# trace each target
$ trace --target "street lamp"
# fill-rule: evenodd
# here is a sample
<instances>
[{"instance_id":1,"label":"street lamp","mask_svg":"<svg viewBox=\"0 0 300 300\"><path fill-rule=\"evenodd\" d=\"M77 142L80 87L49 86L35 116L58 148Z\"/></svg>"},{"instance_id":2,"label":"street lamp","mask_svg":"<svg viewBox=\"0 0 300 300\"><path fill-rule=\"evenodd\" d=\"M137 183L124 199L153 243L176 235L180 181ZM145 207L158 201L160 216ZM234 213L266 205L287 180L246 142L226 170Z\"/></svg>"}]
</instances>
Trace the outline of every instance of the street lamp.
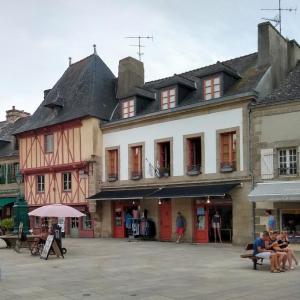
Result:
<instances>
[{"instance_id":1,"label":"street lamp","mask_svg":"<svg viewBox=\"0 0 300 300\"><path fill-rule=\"evenodd\" d=\"M21 185L23 181L23 177L22 173L18 171L15 176L16 182L18 184L18 188L19 192L18 191L18 196L15 203L14 202L13 210L14 228L14 232L16 235L19 231L19 226L22 221L23 225L23 232L26 234L30 233L29 232L29 222L28 211L28 207L27 203L22 195L21 186Z\"/></svg>"}]
</instances>

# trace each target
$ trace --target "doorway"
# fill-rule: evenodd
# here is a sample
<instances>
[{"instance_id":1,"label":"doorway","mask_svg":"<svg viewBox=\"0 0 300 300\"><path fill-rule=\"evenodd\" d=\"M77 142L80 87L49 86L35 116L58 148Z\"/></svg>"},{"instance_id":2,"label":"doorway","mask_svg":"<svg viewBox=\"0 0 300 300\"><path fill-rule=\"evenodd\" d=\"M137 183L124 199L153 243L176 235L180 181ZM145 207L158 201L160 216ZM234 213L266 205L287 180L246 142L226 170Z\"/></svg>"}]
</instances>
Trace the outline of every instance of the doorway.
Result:
<instances>
[{"instance_id":1,"label":"doorway","mask_svg":"<svg viewBox=\"0 0 300 300\"><path fill-rule=\"evenodd\" d=\"M79 236L79 218L71 218L70 235L71 237L76 238Z\"/></svg>"},{"instance_id":2,"label":"doorway","mask_svg":"<svg viewBox=\"0 0 300 300\"><path fill-rule=\"evenodd\" d=\"M222 241L231 243L232 241L232 204L230 203L226 204L216 204L212 203L214 204L210 204L209 211L209 240L210 242L214 242L214 231L212 227L212 220L215 213L217 210L221 218L221 226L220 230Z\"/></svg>"},{"instance_id":3,"label":"doorway","mask_svg":"<svg viewBox=\"0 0 300 300\"><path fill-rule=\"evenodd\" d=\"M194 220L194 242L199 243L208 243L209 239L208 230L209 226L208 217L208 207L204 204L196 202L194 206L194 214L193 212Z\"/></svg>"},{"instance_id":4,"label":"doorway","mask_svg":"<svg viewBox=\"0 0 300 300\"><path fill-rule=\"evenodd\" d=\"M169 199L164 199L166 200L161 200L161 204L159 206L160 229L160 235L159 233L160 239L160 240L167 241L171 240L172 232L172 217L171 200Z\"/></svg>"}]
</instances>

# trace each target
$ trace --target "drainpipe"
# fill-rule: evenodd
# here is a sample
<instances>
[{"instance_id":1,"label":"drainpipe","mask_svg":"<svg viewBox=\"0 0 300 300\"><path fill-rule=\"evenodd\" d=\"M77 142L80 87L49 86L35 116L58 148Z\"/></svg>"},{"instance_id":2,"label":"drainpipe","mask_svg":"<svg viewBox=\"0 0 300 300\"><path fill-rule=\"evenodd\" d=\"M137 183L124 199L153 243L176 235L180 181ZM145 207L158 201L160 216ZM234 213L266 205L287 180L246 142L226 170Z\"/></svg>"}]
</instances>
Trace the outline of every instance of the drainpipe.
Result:
<instances>
[{"instance_id":1,"label":"drainpipe","mask_svg":"<svg viewBox=\"0 0 300 300\"><path fill-rule=\"evenodd\" d=\"M249 171L251 178L251 188L253 191L254 187L255 179L254 180L253 163L253 148L252 129L252 120L251 115L252 117L252 113L251 106L252 108L252 103L251 101L248 105L248 125L249 147L248 151L249 155L249 163L248 165ZM254 202L252 202L252 225L253 237L253 241L256 237L256 233L255 235L256 229L255 225L256 211L256 203Z\"/></svg>"}]
</instances>

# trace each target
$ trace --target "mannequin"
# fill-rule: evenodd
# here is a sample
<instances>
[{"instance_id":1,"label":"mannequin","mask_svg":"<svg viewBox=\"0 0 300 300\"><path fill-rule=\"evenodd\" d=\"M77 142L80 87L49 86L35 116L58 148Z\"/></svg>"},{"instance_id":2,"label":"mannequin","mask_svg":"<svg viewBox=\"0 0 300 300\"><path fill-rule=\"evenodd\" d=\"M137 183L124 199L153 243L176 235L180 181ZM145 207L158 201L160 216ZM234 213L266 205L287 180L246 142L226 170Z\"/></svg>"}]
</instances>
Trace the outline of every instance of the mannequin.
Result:
<instances>
[{"instance_id":1,"label":"mannequin","mask_svg":"<svg viewBox=\"0 0 300 300\"><path fill-rule=\"evenodd\" d=\"M218 212L219 211L215 211L215 213L212 218L212 227L214 230L214 236L215 244L217 241L217 235L218 235L220 243L222 243L221 234L221 230L220 232L221 226L221 217Z\"/></svg>"}]
</instances>

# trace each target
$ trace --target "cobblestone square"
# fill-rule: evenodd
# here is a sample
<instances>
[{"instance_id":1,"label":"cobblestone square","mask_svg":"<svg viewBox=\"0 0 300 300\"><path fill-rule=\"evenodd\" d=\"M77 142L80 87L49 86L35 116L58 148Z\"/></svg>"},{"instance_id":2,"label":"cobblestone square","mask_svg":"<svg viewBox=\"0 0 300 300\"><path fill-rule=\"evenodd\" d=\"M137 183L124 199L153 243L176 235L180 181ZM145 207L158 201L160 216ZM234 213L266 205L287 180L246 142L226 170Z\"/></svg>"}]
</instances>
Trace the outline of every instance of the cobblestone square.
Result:
<instances>
[{"instance_id":1,"label":"cobblestone square","mask_svg":"<svg viewBox=\"0 0 300 300\"><path fill-rule=\"evenodd\" d=\"M159 300L182 299L194 300L211 299L287 299L299 299L300 288L299 283L300 268L285 273L273 274L269 272L267 263L257 271L253 271L251 262L239 257L243 252L243 248L225 244L214 244L202 245L139 241L128 242L127 240L105 239L64 239L64 245L68 250L64 260L50 256L48 261L30 255L28 249L22 249L20 254L8 249L0 249L0 264L2 276L0 283L1 290L0 295L0 300L28 300L41 299L45 300L96 299L132 299Z\"/></svg>"}]
</instances>

